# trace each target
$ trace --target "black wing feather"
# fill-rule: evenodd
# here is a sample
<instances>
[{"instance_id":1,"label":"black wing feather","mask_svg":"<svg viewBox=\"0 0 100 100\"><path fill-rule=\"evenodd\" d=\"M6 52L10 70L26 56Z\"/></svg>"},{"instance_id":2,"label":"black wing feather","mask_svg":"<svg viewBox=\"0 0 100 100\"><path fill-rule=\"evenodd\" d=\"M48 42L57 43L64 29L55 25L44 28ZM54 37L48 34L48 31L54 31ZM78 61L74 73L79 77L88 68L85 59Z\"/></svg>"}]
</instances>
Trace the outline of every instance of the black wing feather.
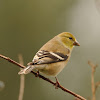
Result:
<instances>
[{"instance_id":1,"label":"black wing feather","mask_svg":"<svg viewBox=\"0 0 100 100\"><path fill-rule=\"evenodd\" d=\"M29 64L34 65L48 64L54 63L67 60L69 56L63 54L58 52L49 52L44 50L40 50L42 51L37 52L36 56L33 58L33 62Z\"/></svg>"}]
</instances>

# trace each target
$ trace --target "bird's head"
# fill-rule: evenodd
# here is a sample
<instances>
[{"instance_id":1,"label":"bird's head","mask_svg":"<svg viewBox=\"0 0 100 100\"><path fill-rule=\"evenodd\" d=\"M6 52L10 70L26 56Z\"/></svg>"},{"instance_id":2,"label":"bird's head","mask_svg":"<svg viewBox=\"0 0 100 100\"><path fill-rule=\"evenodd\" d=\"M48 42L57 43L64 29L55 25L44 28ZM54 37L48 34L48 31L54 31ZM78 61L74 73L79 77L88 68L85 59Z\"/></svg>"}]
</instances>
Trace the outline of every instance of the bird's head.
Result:
<instances>
[{"instance_id":1,"label":"bird's head","mask_svg":"<svg viewBox=\"0 0 100 100\"><path fill-rule=\"evenodd\" d=\"M63 44L67 47L71 49L72 48L75 46L79 46L81 45L77 42L76 38L70 33L68 32L64 32L62 33L61 33L58 35L60 38Z\"/></svg>"}]
</instances>

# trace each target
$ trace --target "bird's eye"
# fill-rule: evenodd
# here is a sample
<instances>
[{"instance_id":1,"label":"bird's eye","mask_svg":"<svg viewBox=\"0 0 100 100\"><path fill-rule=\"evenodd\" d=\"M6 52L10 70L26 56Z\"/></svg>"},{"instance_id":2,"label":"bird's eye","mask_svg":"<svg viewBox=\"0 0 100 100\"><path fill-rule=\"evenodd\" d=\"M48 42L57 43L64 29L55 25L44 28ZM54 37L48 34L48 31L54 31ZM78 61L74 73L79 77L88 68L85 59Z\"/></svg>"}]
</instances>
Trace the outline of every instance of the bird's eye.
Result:
<instances>
[{"instance_id":1,"label":"bird's eye","mask_svg":"<svg viewBox=\"0 0 100 100\"><path fill-rule=\"evenodd\" d=\"M72 37L69 37L70 40L72 40Z\"/></svg>"}]
</instances>

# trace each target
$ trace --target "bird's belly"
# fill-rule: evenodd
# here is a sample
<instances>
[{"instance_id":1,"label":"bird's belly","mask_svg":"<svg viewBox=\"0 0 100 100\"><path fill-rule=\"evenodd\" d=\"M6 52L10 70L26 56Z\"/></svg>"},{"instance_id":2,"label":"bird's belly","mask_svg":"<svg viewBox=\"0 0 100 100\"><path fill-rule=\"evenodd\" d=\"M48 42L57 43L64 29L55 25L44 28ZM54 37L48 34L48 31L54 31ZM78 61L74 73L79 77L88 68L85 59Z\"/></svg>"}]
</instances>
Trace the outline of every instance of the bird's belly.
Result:
<instances>
[{"instance_id":1,"label":"bird's belly","mask_svg":"<svg viewBox=\"0 0 100 100\"><path fill-rule=\"evenodd\" d=\"M44 74L51 76L56 76L60 73L58 72L61 72L64 67L65 67L67 63L65 62L57 62L56 64L54 63L46 65L43 69L40 69L38 70Z\"/></svg>"}]
</instances>

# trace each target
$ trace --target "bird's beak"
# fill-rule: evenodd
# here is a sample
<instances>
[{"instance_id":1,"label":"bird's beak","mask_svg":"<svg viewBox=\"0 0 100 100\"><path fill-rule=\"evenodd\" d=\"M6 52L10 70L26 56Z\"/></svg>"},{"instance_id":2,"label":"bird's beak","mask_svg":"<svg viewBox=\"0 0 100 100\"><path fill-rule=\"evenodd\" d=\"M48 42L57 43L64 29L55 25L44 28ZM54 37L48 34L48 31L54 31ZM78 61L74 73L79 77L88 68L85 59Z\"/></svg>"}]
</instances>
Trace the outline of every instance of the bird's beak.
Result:
<instances>
[{"instance_id":1,"label":"bird's beak","mask_svg":"<svg viewBox=\"0 0 100 100\"><path fill-rule=\"evenodd\" d=\"M80 44L76 41L72 44L75 46L80 46Z\"/></svg>"}]
</instances>

